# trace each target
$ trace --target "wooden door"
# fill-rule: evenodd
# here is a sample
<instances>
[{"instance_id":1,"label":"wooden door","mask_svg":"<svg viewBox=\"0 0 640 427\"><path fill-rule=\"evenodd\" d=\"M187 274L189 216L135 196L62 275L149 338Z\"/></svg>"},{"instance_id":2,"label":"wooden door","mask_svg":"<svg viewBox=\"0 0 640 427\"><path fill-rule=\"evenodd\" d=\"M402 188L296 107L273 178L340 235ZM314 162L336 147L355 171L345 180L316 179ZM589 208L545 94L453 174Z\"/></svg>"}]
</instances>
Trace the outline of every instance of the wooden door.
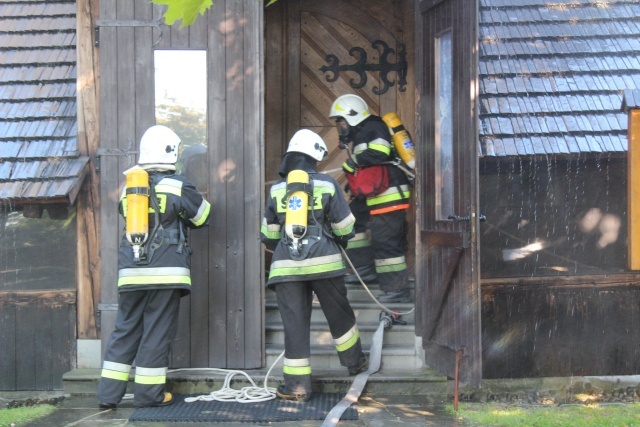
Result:
<instances>
[{"instance_id":1,"label":"wooden door","mask_svg":"<svg viewBox=\"0 0 640 427\"><path fill-rule=\"evenodd\" d=\"M318 171L329 171L342 185L347 183L340 166L347 157L347 152L338 148L338 137L334 122L328 118L332 102L342 94L357 94L365 100L372 114L381 115L391 111L397 111L410 133L414 130L414 98L412 80L414 69L411 63L413 40L413 2L406 0L389 1L385 0L295 0L278 2L266 8L266 49L265 60L266 82L265 109L265 179L267 192L271 181L277 178L278 168L291 136L301 128L310 129L322 136L329 149L329 157L318 165ZM379 65L386 48L392 49L384 59L397 64L400 50L405 51L408 64L407 83L401 85L396 71L385 74L375 70L367 69L364 80L356 71L340 71L336 74L322 69L334 63L348 67L363 59L359 52L365 52L367 67ZM411 233L407 263L413 267L413 233ZM381 73L391 81L393 85L385 86ZM403 23L408 15L411 25L407 28Z\"/></svg>"},{"instance_id":2,"label":"wooden door","mask_svg":"<svg viewBox=\"0 0 640 427\"><path fill-rule=\"evenodd\" d=\"M203 183L202 192L212 204L209 226L191 232L190 243L193 250L191 270L192 295L181 299L177 338L173 341L170 368L203 367L250 369L263 367L266 359L264 349L263 261L259 236L262 179L263 103L263 3L234 0L220 0L191 26L182 28L180 20L170 27L163 24L156 28L154 22L160 21L165 8L143 0L111 0L100 2L100 19L98 23L100 56L100 147L103 154L100 160L102 286L100 308L103 349L114 326L117 310L117 249L123 222L117 212L120 191L124 184L123 171L135 163L138 144L144 131L155 122L154 50L201 50L206 52L207 84L201 89L207 92L207 151L202 155L207 165L202 176L189 178Z\"/></svg>"},{"instance_id":3,"label":"wooden door","mask_svg":"<svg viewBox=\"0 0 640 427\"><path fill-rule=\"evenodd\" d=\"M418 151L419 225L418 260L425 260L417 265L417 281L425 285L417 287L422 337L427 365L453 378L458 360L460 381L479 387L482 375L481 364L480 298L477 230L478 226L478 171L476 109L477 53L477 5L475 1L463 0L427 0L420 2L417 29L418 39L422 41L418 69L422 71L417 80L420 98L420 115Z\"/></svg>"}]
</instances>

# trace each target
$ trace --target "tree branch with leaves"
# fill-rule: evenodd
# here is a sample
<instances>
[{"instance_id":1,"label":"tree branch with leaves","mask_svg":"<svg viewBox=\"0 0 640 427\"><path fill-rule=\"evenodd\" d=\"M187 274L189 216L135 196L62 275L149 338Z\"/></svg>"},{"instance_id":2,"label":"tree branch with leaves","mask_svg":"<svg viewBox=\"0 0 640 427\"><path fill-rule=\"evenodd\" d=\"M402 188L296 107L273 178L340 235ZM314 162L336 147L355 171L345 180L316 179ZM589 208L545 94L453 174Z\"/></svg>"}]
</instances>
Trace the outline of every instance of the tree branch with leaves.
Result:
<instances>
[{"instance_id":1,"label":"tree branch with leaves","mask_svg":"<svg viewBox=\"0 0 640 427\"><path fill-rule=\"evenodd\" d=\"M173 25L177 20L182 20L181 27L186 27L192 25L196 20L199 15L203 15L207 10L213 6L213 0L152 0L152 3L162 5L166 5L167 9L163 16L166 24L169 25ZM266 5L267 7L277 2L279 0L269 0Z\"/></svg>"}]
</instances>

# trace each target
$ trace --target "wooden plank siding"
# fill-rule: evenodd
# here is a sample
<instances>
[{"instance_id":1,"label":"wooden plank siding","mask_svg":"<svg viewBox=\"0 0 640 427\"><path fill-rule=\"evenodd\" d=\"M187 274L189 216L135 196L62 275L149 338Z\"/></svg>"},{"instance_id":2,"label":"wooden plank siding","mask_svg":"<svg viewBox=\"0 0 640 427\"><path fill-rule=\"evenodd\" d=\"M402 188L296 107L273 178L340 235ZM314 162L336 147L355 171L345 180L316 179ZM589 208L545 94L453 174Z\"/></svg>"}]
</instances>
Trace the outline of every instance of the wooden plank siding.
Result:
<instances>
[{"instance_id":1,"label":"wooden plank siding","mask_svg":"<svg viewBox=\"0 0 640 427\"><path fill-rule=\"evenodd\" d=\"M140 138L146 129L155 123L154 50L207 50L207 129L209 173L204 195L212 204L211 219L208 227L191 232L192 262L192 296L182 299L177 336L172 348L171 367L258 368L264 366L263 295L263 264L259 238L263 160L263 77L262 73L263 11L261 2L219 1L191 27L180 28L180 21L172 26L149 27L101 26L100 31L102 148L121 150L122 156L104 156L101 160L103 207L103 253L102 331L103 349L114 324L117 305L117 245L123 223L117 214L119 192L125 182L122 172L133 164L135 157L123 155L129 151L136 151ZM100 0L100 19L106 21L158 21L165 9L142 0Z\"/></svg>"},{"instance_id":2,"label":"wooden plank siding","mask_svg":"<svg viewBox=\"0 0 640 427\"><path fill-rule=\"evenodd\" d=\"M640 369L640 339L634 326L640 321L640 296L639 275L587 276L482 280L482 291L483 378L525 378L609 375L636 375Z\"/></svg>"},{"instance_id":3,"label":"wooden plank siding","mask_svg":"<svg viewBox=\"0 0 640 427\"><path fill-rule=\"evenodd\" d=\"M123 180L119 178L122 169L117 156L103 156L98 159L99 165L101 205L100 204L101 246L102 269L101 274L101 301L99 305L100 317L100 329L103 352L107 341L115 323L117 298L117 249L119 245L119 234L123 226L117 210L120 186ZM100 148L118 148L118 139L115 131L118 126L116 93L118 80L116 54L118 46L115 27L99 27L100 79L99 83L100 105ZM112 20L116 18L115 2L102 0L99 4L99 20Z\"/></svg>"},{"instance_id":4,"label":"wooden plank siding","mask_svg":"<svg viewBox=\"0 0 640 427\"><path fill-rule=\"evenodd\" d=\"M76 296L75 291L18 291L16 292L0 292L0 340L3 344L0 348L0 390L63 390L62 375L76 366Z\"/></svg>"}]
</instances>

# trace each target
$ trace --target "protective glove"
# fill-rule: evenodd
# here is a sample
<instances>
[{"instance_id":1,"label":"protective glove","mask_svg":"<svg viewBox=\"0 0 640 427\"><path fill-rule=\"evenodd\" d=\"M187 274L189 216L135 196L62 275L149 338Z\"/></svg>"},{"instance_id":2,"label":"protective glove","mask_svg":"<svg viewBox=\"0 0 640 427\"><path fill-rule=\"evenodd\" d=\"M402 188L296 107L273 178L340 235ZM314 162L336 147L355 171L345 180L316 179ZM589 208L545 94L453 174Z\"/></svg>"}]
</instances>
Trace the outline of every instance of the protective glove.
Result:
<instances>
[{"instance_id":1,"label":"protective glove","mask_svg":"<svg viewBox=\"0 0 640 427\"><path fill-rule=\"evenodd\" d=\"M343 170L347 173L354 173L357 167L357 165L355 161L351 158L348 158L342 165Z\"/></svg>"},{"instance_id":2,"label":"protective glove","mask_svg":"<svg viewBox=\"0 0 640 427\"><path fill-rule=\"evenodd\" d=\"M344 249L347 249L349 239L347 239L339 237L334 237L334 241L340 246Z\"/></svg>"}]
</instances>

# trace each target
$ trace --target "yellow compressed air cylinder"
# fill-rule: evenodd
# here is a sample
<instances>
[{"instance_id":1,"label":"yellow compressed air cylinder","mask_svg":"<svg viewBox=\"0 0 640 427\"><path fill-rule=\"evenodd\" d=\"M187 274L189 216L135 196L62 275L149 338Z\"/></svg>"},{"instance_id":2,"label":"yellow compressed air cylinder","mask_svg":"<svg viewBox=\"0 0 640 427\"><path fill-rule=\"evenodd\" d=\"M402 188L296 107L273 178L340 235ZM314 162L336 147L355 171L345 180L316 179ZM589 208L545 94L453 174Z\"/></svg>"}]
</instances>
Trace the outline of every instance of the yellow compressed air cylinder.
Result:
<instances>
[{"instance_id":1,"label":"yellow compressed air cylinder","mask_svg":"<svg viewBox=\"0 0 640 427\"><path fill-rule=\"evenodd\" d=\"M286 202L285 231L287 235L291 238L296 246L298 245L298 240L302 238L306 233L307 229L309 196L304 190L299 190L293 192L288 198ZM287 177L287 186L294 183L309 184L309 177L308 173L302 170L292 170Z\"/></svg>"},{"instance_id":2,"label":"yellow compressed air cylinder","mask_svg":"<svg viewBox=\"0 0 640 427\"><path fill-rule=\"evenodd\" d=\"M133 245L134 258L136 261L140 259L140 246L144 244L148 238L149 228L149 177L147 171L138 166L136 166L124 172L126 179L126 201L127 205L126 220L126 238Z\"/></svg>"},{"instance_id":3,"label":"yellow compressed air cylinder","mask_svg":"<svg viewBox=\"0 0 640 427\"><path fill-rule=\"evenodd\" d=\"M393 141L396 151L405 164L413 170L415 167L415 147L409 135L397 114L394 112L390 112L381 117L391 131Z\"/></svg>"}]
</instances>

